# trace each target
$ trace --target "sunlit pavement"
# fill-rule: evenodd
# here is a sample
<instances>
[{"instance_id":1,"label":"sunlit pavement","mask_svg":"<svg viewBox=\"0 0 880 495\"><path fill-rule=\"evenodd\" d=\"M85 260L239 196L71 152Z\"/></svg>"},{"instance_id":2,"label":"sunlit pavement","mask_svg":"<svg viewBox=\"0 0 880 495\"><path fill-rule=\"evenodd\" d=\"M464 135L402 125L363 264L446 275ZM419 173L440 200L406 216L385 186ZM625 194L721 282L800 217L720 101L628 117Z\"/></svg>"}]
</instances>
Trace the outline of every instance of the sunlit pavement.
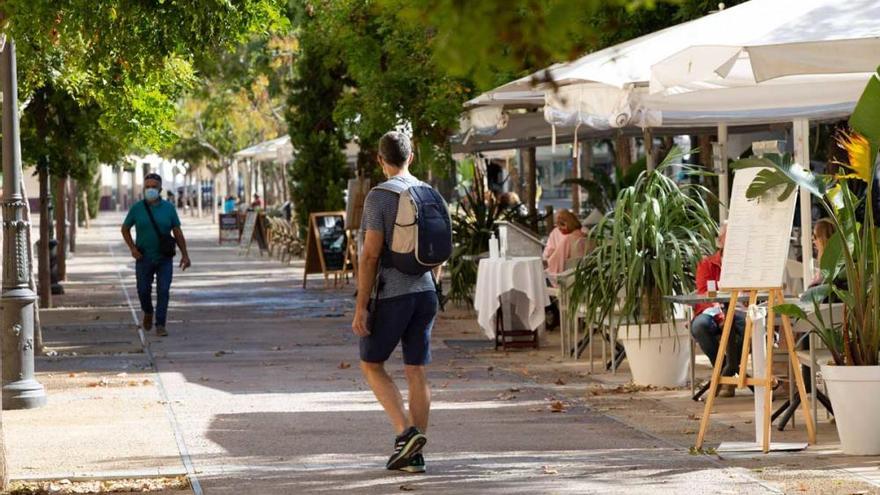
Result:
<instances>
[{"instance_id":1,"label":"sunlit pavement","mask_svg":"<svg viewBox=\"0 0 880 495\"><path fill-rule=\"evenodd\" d=\"M771 493L775 490L757 481L744 469L723 467L708 456L696 456L575 403L559 414L547 411L551 391L515 375L488 368L487 364L435 341L431 378L435 389L427 453L428 473L419 476L383 470L393 442L390 426L361 379L357 366L357 342L348 327L353 288L325 289L319 276L303 290L301 265L286 266L253 251L249 257L239 256L237 246L218 246L216 228L209 220L184 216L184 230L188 237L193 268L185 272L175 271L167 339L146 334L160 374L151 396L150 422L131 422L130 431L151 430L163 440L159 452L173 451L162 463L169 470L191 471L203 492L212 494L391 493L410 490L431 493ZM63 305L94 310L104 320L126 321L132 332L125 338L114 337L121 347L137 345L132 310L137 311L132 263L118 233L119 214L104 213L89 231L79 230L80 241ZM137 452L128 454L127 470L137 468ZM138 358L144 374L149 372L149 355ZM113 411L113 398L101 400L101 406ZM395 376L402 378L401 366L394 364ZM78 467L100 472L102 465Z\"/></svg>"}]
</instances>

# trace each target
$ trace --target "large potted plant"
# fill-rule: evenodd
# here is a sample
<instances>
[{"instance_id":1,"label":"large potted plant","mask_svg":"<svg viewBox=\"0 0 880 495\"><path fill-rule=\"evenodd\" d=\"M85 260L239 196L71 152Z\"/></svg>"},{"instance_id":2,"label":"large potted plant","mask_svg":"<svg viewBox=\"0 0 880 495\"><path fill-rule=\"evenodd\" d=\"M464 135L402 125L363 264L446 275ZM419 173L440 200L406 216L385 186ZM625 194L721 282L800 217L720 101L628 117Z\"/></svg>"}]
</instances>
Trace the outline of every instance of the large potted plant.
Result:
<instances>
[{"instance_id":1,"label":"large potted plant","mask_svg":"<svg viewBox=\"0 0 880 495\"><path fill-rule=\"evenodd\" d=\"M880 415L880 263L880 242L878 238L877 181L876 160L880 137L880 77L880 72L871 78L850 120L851 131L840 134L837 139L840 146L847 151L848 159L839 174L815 174L786 159L749 159L742 165L770 167L757 175L747 191L749 197L758 197L779 184L786 184L788 195L797 184L818 198L836 228L836 233L830 240L820 261L823 284L805 294L813 301L818 317L810 323L832 354L832 363L822 363L821 372L828 388L844 453L855 455L880 455L880 429L876 420ZM843 306L842 317L838 321L820 316L834 313L830 311L819 311L819 299L828 304L836 300ZM808 315L795 305L781 305L776 308L781 313L806 319Z\"/></svg>"},{"instance_id":2,"label":"large potted plant","mask_svg":"<svg viewBox=\"0 0 880 495\"><path fill-rule=\"evenodd\" d=\"M684 153L676 146L655 170L642 172L633 185L620 190L614 207L590 234L596 246L579 264L568 290L572 305L579 306L592 326L609 326L614 329L625 347L634 382L639 385L680 386L685 384L689 357L684 321L675 322L672 304L664 301L663 296L688 293L694 289L694 270L699 259L713 249L717 228L704 199L709 193L703 186L692 184L677 185L668 175L669 168L681 159ZM696 173L696 169L684 164L685 172Z\"/></svg>"}]
</instances>

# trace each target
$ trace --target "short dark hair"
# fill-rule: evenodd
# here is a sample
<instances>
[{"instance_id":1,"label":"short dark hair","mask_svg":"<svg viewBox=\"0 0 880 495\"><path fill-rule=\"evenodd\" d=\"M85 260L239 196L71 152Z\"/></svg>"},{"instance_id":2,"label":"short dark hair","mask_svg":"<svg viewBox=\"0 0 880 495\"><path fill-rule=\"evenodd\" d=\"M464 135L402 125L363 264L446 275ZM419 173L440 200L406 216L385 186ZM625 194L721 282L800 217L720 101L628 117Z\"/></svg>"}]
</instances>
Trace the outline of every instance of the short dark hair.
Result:
<instances>
[{"instance_id":1,"label":"short dark hair","mask_svg":"<svg viewBox=\"0 0 880 495\"><path fill-rule=\"evenodd\" d=\"M389 131L380 138L379 145L379 154L384 161L389 164L398 167L404 167L412 154L412 145L410 139L405 134L395 131Z\"/></svg>"},{"instance_id":2,"label":"short dark hair","mask_svg":"<svg viewBox=\"0 0 880 495\"><path fill-rule=\"evenodd\" d=\"M144 182L147 180L155 180L162 184L162 179L160 175L156 173L149 173L144 176Z\"/></svg>"}]
</instances>

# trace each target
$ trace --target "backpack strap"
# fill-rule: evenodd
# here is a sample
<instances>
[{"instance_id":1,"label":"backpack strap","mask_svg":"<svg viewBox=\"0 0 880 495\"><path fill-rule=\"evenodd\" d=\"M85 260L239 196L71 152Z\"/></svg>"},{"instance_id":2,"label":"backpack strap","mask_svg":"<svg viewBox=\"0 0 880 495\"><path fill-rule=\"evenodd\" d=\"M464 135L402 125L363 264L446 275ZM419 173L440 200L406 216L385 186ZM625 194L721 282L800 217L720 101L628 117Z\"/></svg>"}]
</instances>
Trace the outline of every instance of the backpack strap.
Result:
<instances>
[{"instance_id":1,"label":"backpack strap","mask_svg":"<svg viewBox=\"0 0 880 495\"><path fill-rule=\"evenodd\" d=\"M375 186L376 189L378 189L391 192L398 195L414 186L422 185L423 184L420 180L416 183L409 182L397 177L393 177Z\"/></svg>"},{"instance_id":2,"label":"backpack strap","mask_svg":"<svg viewBox=\"0 0 880 495\"><path fill-rule=\"evenodd\" d=\"M373 188L393 193L398 196L409 189L414 186L421 185L421 180L414 183L407 181L402 178L394 176L376 186ZM384 244L382 253L380 256L380 265L387 268L393 266L391 259L391 250L390 245L391 239L384 239L383 244ZM396 226L396 217L393 222Z\"/></svg>"}]
</instances>

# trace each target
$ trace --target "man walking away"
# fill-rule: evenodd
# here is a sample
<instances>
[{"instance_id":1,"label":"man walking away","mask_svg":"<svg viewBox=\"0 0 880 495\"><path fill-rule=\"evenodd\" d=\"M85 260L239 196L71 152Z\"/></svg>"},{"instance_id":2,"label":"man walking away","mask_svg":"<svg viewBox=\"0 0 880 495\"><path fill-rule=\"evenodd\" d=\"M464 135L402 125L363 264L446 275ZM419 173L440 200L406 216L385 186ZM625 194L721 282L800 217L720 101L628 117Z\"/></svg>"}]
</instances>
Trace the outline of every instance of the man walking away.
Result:
<instances>
[{"instance_id":1,"label":"man walking away","mask_svg":"<svg viewBox=\"0 0 880 495\"><path fill-rule=\"evenodd\" d=\"M430 391L424 367L430 362L430 337L438 307L438 298L430 267L417 274L404 273L391 259L392 245L397 256L398 238L392 241L401 193L410 188L430 188L410 174L409 169L413 156L409 137L397 132L388 132L380 139L378 160L388 181L372 189L365 200L361 227L363 242L359 268L357 301L352 329L360 338L361 371L392 423L396 434L393 452L386 465L386 469L413 472L425 472L425 463L421 451L426 442L430 403ZM400 391L383 366L395 349L401 342L409 393L409 410L407 414ZM439 264L433 270L435 276L439 276ZM451 232L448 239L451 250Z\"/></svg>"},{"instance_id":2,"label":"man walking away","mask_svg":"<svg viewBox=\"0 0 880 495\"><path fill-rule=\"evenodd\" d=\"M184 236L176 209L172 203L162 199L160 195L162 180L158 174L152 173L144 177L144 193L145 199L132 205L122 225L122 235L136 263L136 275L138 296L143 315L142 325L145 331L151 330L154 322L154 309L152 301L152 287L155 278L157 289L157 301L155 311L156 333L160 336L167 336L166 321L173 270L173 258L175 254L175 246L180 248L181 254L180 269L185 270L191 265ZM136 232L136 243L132 240L131 229L134 225Z\"/></svg>"}]
</instances>

